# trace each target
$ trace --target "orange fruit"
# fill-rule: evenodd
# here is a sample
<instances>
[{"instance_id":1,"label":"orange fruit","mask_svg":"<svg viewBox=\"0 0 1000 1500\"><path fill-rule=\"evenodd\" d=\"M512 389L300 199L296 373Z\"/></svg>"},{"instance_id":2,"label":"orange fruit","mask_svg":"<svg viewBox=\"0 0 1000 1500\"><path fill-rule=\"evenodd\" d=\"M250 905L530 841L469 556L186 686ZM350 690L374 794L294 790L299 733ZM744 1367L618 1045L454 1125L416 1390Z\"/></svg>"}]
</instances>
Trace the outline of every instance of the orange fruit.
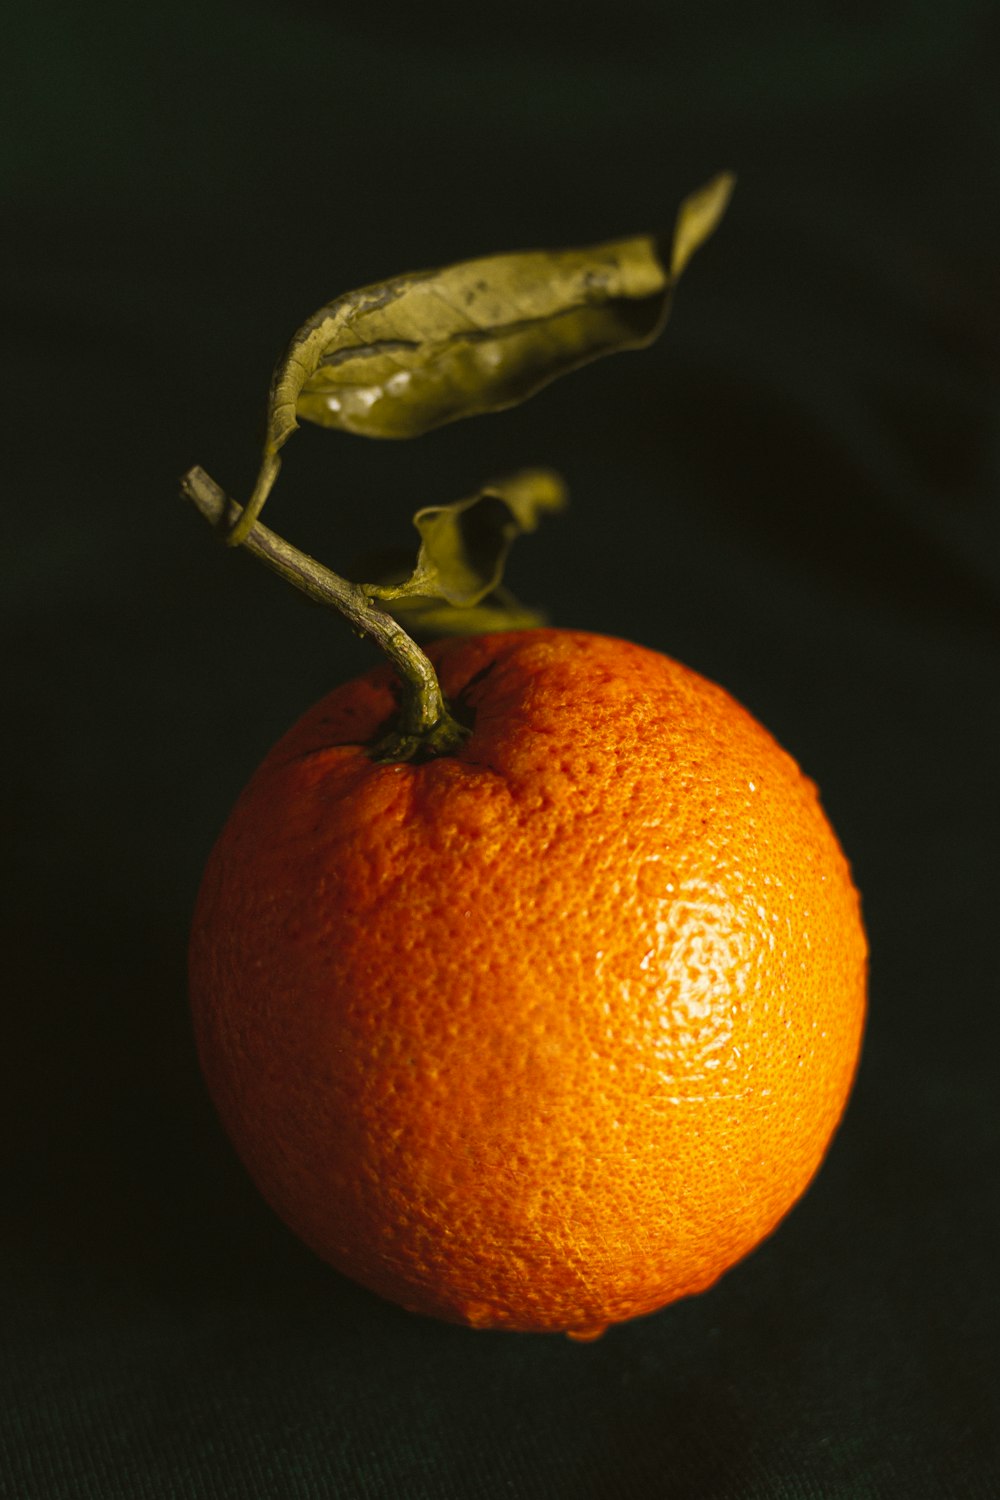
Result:
<instances>
[{"instance_id":1,"label":"orange fruit","mask_svg":"<svg viewBox=\"0 0 1000 1500\"><path fill-rule=\"evenodd\" d=\"M418 764L375 764L366 751L394 714L393 676L387 667L339 687L309 711L272 750L241 796L210 858L197 905L191 952L191 993L201 1064L222 1120L263 1196L302 1239L340 1271L411 1310L479 1327L569 1331L580 1338L708 1287L768 1234L809 1185L840 1119L856 1069L865 1012L866 941L849 868L810 782L767 732L723 690L669 658L619 640L568 631L542 630L448 641L430 649L446 694L474 726L460 752Z\"/></svg>"}]
</instances>

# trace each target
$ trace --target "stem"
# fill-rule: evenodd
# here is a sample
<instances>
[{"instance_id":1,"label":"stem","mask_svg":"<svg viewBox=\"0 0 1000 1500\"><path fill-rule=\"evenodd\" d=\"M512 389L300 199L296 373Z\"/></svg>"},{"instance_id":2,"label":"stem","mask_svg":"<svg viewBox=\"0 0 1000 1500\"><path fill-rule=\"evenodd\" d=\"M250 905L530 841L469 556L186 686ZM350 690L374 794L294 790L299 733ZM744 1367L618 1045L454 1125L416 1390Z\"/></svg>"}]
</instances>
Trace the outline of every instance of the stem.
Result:
<instances>
[{"instance_id":1,"label":"stem","mask_svg":"<svg viewBox=\"0 0 1000 1500\"><path fill-rule=\"evenodd\" d=\"M371 637L386 654L399 675L402 688L399 719L396 728L372 749L375 760L409 760L450 753L467 737L467 731L449 714L433 664L397 621L368 596L361 585L350 583L258 522L253 523L243 542L245 549L308 597L341 613L357 631ZM200 467L193 468L181 479L181 492L222 535L227 535L243 514L243 507L229 497Z\"/></svg>"}]
</instances>

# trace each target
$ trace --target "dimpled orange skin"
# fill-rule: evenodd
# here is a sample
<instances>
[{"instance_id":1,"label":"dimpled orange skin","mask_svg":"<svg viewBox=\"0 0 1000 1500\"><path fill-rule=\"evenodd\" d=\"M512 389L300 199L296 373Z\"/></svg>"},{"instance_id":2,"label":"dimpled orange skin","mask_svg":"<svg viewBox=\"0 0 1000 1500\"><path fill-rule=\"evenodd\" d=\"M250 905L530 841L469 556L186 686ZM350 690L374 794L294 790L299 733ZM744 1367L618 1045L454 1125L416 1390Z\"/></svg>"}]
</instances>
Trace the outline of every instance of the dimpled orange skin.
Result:
<instances>
[{"instance_id":1,"label":"dimpled orange skin","mask_svg":"<svg viewBox=\"0 0 1000 1500\"><path fill-rule=\"evenodd\" d=\"M420 764L374 764L365 750L395 712L391 671L381 669L332 691L277 744L244 791L210 858L197 908L191 952L191 1001L203 1070L224 1124L262 1194L301 1239L342 1272L408 1309L477 1327L568 1331L580 1338L708 1287L773 1229L813 1178L844 1108L858 1059L865 1011L866 943L851 873L810 782L764 729L724 691L669 658L617 639L549 629L452 641L430 648L446 694L475 724L459 753Z\"/></svg>"}]
</instances>

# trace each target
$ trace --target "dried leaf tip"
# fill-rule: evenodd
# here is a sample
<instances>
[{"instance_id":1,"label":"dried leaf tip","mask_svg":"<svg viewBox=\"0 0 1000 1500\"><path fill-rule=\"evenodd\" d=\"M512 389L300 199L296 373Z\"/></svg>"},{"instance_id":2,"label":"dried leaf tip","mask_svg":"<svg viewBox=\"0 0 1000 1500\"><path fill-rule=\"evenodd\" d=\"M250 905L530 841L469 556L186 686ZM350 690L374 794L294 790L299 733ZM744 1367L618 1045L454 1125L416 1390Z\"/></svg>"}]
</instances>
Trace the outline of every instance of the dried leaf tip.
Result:
<instances>
[{"instance_id":1,"label":"dried leaf tip","mask_svg":"<svg viewBox=\"0 0 1000 1500\"><path fill-rule=\"evenodd\" d=\"M645 234L582 248L491 255L434 270L409 273L343 295L318 310L295 334L271 381L262 465L251 498L228 540L243 542L268 497L280 467L279 451L302 419L369 437L408 438L461 418L502 410L526 399L557 377L605 354L641 347L656 339L666 320L673 287L697 247L712 233L724 213L735 179L725 172L683 201L666 254L656 236Z\"/></svg>"}]
</instances>

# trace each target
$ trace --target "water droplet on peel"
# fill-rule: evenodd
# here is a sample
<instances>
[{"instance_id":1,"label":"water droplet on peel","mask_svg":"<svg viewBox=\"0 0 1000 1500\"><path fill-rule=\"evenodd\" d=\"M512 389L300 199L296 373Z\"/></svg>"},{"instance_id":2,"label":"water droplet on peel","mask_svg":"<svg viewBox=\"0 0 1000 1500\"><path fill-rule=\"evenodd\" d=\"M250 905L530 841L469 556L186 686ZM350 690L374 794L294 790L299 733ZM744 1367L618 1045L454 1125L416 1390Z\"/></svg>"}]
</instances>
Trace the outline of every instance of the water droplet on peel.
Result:
<instances>
[{"instance_id":1,"label":"water droplet on peel","mask_svg":"<svg viewBox=\"0 0 1000 1500\"><path fill-rule=\"evenodd\" d=\"M566 1330L566 1336L571 1340L577 1342L592 1342L600 1338L606 1331L610 1324L604 1323Z\"/></svg>"}]
</instances>

